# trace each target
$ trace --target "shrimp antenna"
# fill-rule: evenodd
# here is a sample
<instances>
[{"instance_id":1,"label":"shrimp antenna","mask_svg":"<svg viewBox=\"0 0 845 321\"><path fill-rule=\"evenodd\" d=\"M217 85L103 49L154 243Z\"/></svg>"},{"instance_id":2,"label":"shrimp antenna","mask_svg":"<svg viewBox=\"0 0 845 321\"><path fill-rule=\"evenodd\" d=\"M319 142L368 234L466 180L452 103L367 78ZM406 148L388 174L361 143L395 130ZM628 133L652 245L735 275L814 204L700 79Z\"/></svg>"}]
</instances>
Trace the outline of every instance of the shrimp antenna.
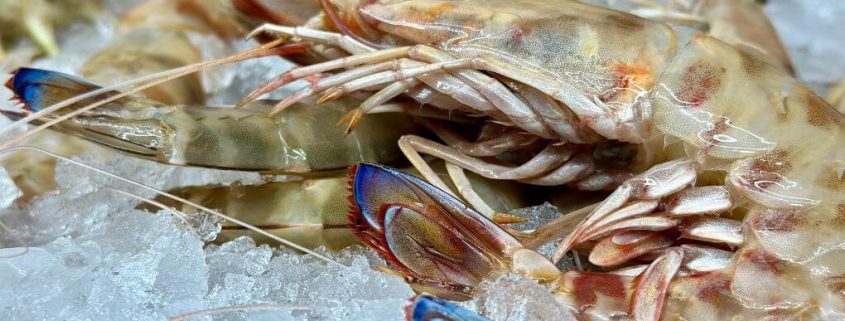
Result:
<instances>
[{"instance_id":1,"label":"shrimp antenna","mask_svg":"<svg viewBox=\"0 0 845 321\"><path fill-rule=\"evenodd\" d=\"M68 162L103 175L155 193L162 196L181 203L189 205L241 226L279 242L287 246L308 254L312 255L319 259L332 264L336 264L343 267L348 267L337 261L281 237L272 234L252 225L190 201L158 189L149 186L131 179L125 178L101 169L48 151L43 149L31 146L15 146L0 150L0 155L4 154L17 150L30 150L42 153L54 158Z\"/></svg>"},{"instance_id":2,"label":"shrimp antenna","mask_svg":"<svg viewBox=\"0 0 845 321\"><path fill-rule=\"evenodd\" d=\"M125 92L120 93L98 101L46 122L33 129L0 144L0 149L7 147L55 124L97 107L171 80L204 70L210 67L261 57L279 54L291 49L287 46L276 47L282 44L286 39L282 38L249 50L223 58L198 63L148 75L124 82L94 90L57 103L25 117L0 130L0 136L8 132L43 116L88 98L94 97L117 90L128 88L141 83L148 82Z\"/></svg>"},{"instance_id":3,"label":"shrimp antenna","mask_svg":"<svg viewBox=\"0 0 845 321\"><path fill-rule=\"evenodd\" d=\"M106 189L110 190L117 193L137 200L154 206L158 208L169 212L180 219L185 224L193 229L189 223L187 219L188 215L181 211L179 211L173 208L151 199L146 198L140 195L129 192L124 190L109 186L106 186Z\"/></svg>"},{"instance_id":4,"label":"shrimp antenna","mask_svg":"<svg viewBox=\"0 0 845 321\"><path fill-rule=\"evenodd\" d=\"M168 321L184 321L193 318L200 317L229 312L237 312L250 310L254 311L259 310L311 310L310 306L302 305L280 304L254 304L250 305L239 305L195 311L186 313L169 318Z\"/></svg>"},{"instance_id":5,"label":"shrimp antenna","mask_svg":"<svg viewBox=\"0 0 845 321\"><path fill-rule=\"evenodd\" d=\"M0 259L6 259L18 257L24 255L29 252L29 245L25 242L13 231L0 221L0 229L4 230L9 233L16 242L20 243L24 250L20 253L15 254L7 256L0 256Z\"/></svg>"}]
</instances>

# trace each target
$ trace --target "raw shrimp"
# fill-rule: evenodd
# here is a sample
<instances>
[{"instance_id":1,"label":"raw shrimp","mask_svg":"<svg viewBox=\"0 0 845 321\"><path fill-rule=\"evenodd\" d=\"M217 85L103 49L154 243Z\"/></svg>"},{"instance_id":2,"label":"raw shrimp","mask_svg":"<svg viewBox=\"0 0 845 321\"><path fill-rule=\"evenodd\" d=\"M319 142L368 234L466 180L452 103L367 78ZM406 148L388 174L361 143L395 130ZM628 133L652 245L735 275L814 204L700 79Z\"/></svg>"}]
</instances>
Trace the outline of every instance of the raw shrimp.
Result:
<instances>
[{"instance_id":1,"label":"raw shrimp","mask_svg":"<svg viewBox=\"0 0 845 321\"><path fill-rule=\"evenodd\" d=\"M726 316L841 319L845 310L841 290L844 236L841 232L845 154L839 145L843 140L844 117L783 71L705 34L676 32L671 26L571 1L384 1L326 6L326 15L340 34L304 28L265 26L263 31L336 46L352 56L292 70L257 91L265 92L290 81L345 68L353 68L318 80L279 105L275 113L313 95L324 94L323 102L368 88L379 91L345 119L356 126L374 107L407 92L414 98L438 96L435 107L486 119L504 137L504 145L462 141L446 126L433 126L448 146L413 135L399 140L404 152L436 188L415 177L382 166L361 164L353 173L351 222L365 243L373 247L419 290L463 300L472 296L474 284L494 273L512 270L555 285L561 302L573 308L570 317L605 318L623 315L639 320L676 319L722 319ZM573 248L608 268L633 268L604 274L579 271L559 272L553 263L453 196L419 158L420 151L487 177L546 185L598 186L584 183L605 180L610 187L620 185L605 201L582 213L584 218L564 239L554 256L555 261ZM613 166L595 167L596 148L609 140L610 155L627 155L631 145L636 151L619 175L613 175ZM530 158L515 165L491 158L515 151L529 152Z\"/></svg>"},{"instance_id":2,"label":"raw shrimp","mask_svg":"<svg viewBox=\"0 0 845 321\"><path fill-rule=\"evenodd\" d=\"M322 170L341 169L356 161L365 160L393 163L402 157L394 142L402 135L413 132L415 127L409 116L401 114L382 114L372 118L356 135L344 135L343 130L335 127L332 120L342 116L353 101L343 101L321 108L309 108L306 104L274 117L266 117L269 104L259 101L241 110L222 108L163 104L140 96L130 96L103 106L54 128L135 156L156 160L162 163L232 169L305 174ZM100 87L94 84L72 76L44 70L23 68L18 70L7 86L24 105L21 110L3 110L8 117L19 118L54 102L63 100ZM384 122L395 126L381 126Z\"/></svg>"},{"instance_id":3,"label":"raw shrimp","mask_svg":"<svg viewBox=\"0 0 845 321\"><path fill-rule=\"evenodd\" d=\"M426 170L417 153L430 154L491 178L514 179L548 185L574 182L576 186L595 186L578 181L606 182L605 188L620 184L627 172L638 172L661 161L659 152L648 150L663 147L653 123L654 105L665 90L692 108L700 104L728 77L720 71L731 64L743 70L734 70L736 76L761 85L790 81L755 58L699 33L676 33L671 27L624 14L572 2L561 5L537 1L511 2L493 1L399 2L375 2L345 7L344 19L334 23L351 25L363 20L368 25L356 27L379 30L382 37L367 42L418 44L361 53L343 59L291 70L255 92L262 93L295 79L340 68L361 66L319 81L301 90L279 104L276 111L308 96L324 93L323 101L365 88L383 88L343 120L354 124L368 109L421 84L426 88L463 103L456 111L488 115L493 123L516 127L550 143L543 149L532 146L536 156L520 165L502 166L490 163L462 150L417 137L407 137L399 142L407 156L420 167L424 176L442 188L444 184ZM636 144L641 148L626 168L618 169L596 165L589 149L580 153L573 152L572 144L595 144L604 138ZM304 40L329 42L356 53L362 45L349 45L362 35L350 34L339 38L303 28L267 26L258 30L296 36ZM666 88L665 72L686 55L711 56L716 62L712 68L689 63L683 79ZM779 105L784 95L767 95L767 101L752 102L762 108ZM508 138L511 150L520 150L522 137L517 134ZM491 78L478 69L493 73L497 78ZM452 110L456 107L435 105Z\"/></svg>"},{"instance_id":4,"label":"raw shrimp","mask_svg":"<svg viewBox=\"0 0 845 321\"><path fill-rule=\"evenodd\" d=\"M454 304L428 295L419 295L412 299L412 304L406 307L406 316L408 321L489 321L489 320Z\"/></svg>"}]
</instances>

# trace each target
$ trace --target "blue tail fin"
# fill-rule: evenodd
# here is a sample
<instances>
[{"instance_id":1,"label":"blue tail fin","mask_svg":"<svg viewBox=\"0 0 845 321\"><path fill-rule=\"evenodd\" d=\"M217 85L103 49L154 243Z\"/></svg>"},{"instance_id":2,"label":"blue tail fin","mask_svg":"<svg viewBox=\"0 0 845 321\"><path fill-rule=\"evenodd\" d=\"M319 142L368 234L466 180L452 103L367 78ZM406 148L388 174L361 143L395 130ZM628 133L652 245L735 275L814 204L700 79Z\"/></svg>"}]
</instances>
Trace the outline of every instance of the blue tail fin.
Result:
<instances>
[{"instance_id":1,"label":"blue tail fin","mask_svg":"<svg viewBox=\"0 0 845 321\"><path fill-rule=\"evenodd\" d=\"M44 108L59 102L96 89L101 88L101 86L73 76L59 72L30 68L21 68L13 73L13 78L6 83L6 87L13 91L17 100L23 103L26 109L32 112L37 112ZM93 102L94 99L102 99L102 96L88 101L84 101L80 103Z\"/></svg>"},{"instance_id":2,"label":"blue tail fin","mask_svg":"<svg viewBox=\"0 0 845 321\"><path fill-rule=\"evenodd\" d=\"M452 303L424 294L417 296L413 303L406 312L409 321L432 321L436 320L449 321L490 321L490 320Z\"/></svg>"}]
</instances>

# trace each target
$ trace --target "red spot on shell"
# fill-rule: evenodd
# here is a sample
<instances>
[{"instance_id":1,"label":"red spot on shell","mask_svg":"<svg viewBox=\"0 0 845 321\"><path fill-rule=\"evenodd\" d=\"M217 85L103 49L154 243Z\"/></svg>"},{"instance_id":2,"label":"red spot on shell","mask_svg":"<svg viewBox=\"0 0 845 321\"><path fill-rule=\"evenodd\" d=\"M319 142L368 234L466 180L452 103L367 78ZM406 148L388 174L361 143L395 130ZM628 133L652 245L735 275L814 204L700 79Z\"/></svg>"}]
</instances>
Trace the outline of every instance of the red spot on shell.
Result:
<instances>
[{"instance_id":1,"label":"red spot on shell","mask_svg":"<svg viewBox=\"0 0 845 321\"><path fill-rule=\"evenodd\" d=\"M688 67L680 77L681 86L677 96L682 102L689 104L689 107L699 107L710 98L713 93L721 87L722 83L721 77L724 73L724 69L712 64L702 61L700 61Z\"/></svg>"},{"instance_id":2,"label":"red spot on shell","mask_svg":"<svg viewBox=\"0 0 845 321\"><path fill-rule=\"evenodd\" d=\"M824 128L828 128L833 125L845 123L843 120L844 116L826 102L811 92L808 92L805 97L804 101L805 105L808 123L814 126Z\"/></svg>"},{"instance_id":3,"label":"red spot on shell","mask_svg":"<svg viewBox=\"0 0 845 321\"><path fill-rule=\"evenodd\" d=\"M781 150L774 150L768 154L754 158L746 175L741 175L747 183L748 187L753 187L766 189L766 188L782 181L784 175L791 171L793 166L785 159L789 156L788 152Z\"/></svg>"},{"instance_id":4,"label":"red spot on shell","mask_svg":"<svg viewBox=\"0 0 845 321\"><path fill-rule=\"evenodd\" d=\"M778 258L772 254L764 250L751 249L747 251L742 254L742 258L747 260L755 266L760 270L775 273L781 272L782 266L782 261Z\"/></svg>"},{"instance_id":5,"label":"red spot on shell","mask_svg":"<svg viewBox=\"0 0 845 321\"><path fill-rule=\"evenodd\" d=\"M788 172L792 169L792 165L786 160L789 155L788 151L777 149L765 155L755 158L751 166L751 170L756 171L784 174Z\"/></svg>"},{"instance_id":6,"label":"red spot on shell","mask_svg":"<svg viewBox=\"0 0 845 321\"><path fill-rule=\"evenodd\" d=\"M717 305L720 303L720 299L723 294L730 293L730 286L731 282L730 278L723 274L719 273L708 273L697 276L701 278L701 283L698 287L698 291L696 295L697 298L713 305Z\"/></svg>"},{"instance_id":7,"label":"red spot on shell","mask_svg":"<svg viewBox=\"0 0 845 321\"><path fill-rule=\"evenodd\" d=\"M617 299L621 301L625 299L626 293L626 288L621 276L611 274L583 272L573 280L573 284L575 292L576 303L582 310L586 307L593 306L597 303L598 298L597 293L612 298Z\"/></svg>"},{"instance_id":8,"label":"red spot on shell","mask_svg":"<svg viewBox=\"0 0 845 321\"><path fill-rule=\"evenodd\" d=\"M523 38L526 34L523 30L522 28L516 27L515 27L512 34L511 38L512 42L516 43L517 42L521 42Z\"/></svg>"},{"instance_id":9,"label":"red spot on shell","mask_svg":"<svg viewBox=\"0 0 845 321\"><path fill-rule=\"evenodd\" d=\"M845 298L845 275L839 275L841 276L831 277L825 280L829 289L833 292Z\"/></svg>"},{"instance_id":10,"label":"red spot on shell","mask_svg":"<svg viewBox=\"0 0 845 321\"><path fill-rule=\"evenodd\" d=\"M751 226L756 230L779 232L791 232L803 226L807 223L807 220L804 212L800 210L768 209L756 215L751 221Z\"/></svg>"},{"instance_id":11,"label":"red spot on shell","mask_svg":"<svg viewBox=\"0 0 845 321\"><path fill-rule=\"evenodd\" d=\"M636 91L643 90L640 88L651 88L654 83L654 77L651 72L649 66L642 64L617 64L612 67L612 71L615 78L614 80L613 87L600 97L603 102L614 101L624 101L632 99L636 95Z\"/></svg>"},{"instance_id":12,"label":"red spot on shell","mask_svg":"<svg viewBox=\"0 0 845 321\"><path fill-rule=\"evenodd\" d=\"M711 150L715 146L721 145L721 143L716 137L724 132L730 128L727 123L727 120L724 118L719 118L712 124L712 128L709 129L704 133L707 138L707 145L704 150Z\"/></svg>"}]
</instances>

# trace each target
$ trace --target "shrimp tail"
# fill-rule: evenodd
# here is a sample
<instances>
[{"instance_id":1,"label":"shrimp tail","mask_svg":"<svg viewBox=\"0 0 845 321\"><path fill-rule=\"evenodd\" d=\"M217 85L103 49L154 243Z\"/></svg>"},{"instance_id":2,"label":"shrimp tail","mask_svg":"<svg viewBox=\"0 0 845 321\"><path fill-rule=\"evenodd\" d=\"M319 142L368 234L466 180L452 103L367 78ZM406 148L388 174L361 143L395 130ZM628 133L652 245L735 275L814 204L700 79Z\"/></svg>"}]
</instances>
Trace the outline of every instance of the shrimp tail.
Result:
<instances>
[{"instance_id":1,"label":"shrimp tail","mask_svg":"<svg viewBox=\"0 0 845 321\"><path fill-rule=\"evenodd\" d=\"M15 94L11 100L23 104L23 110L17 111L1 111L6 115L18 120L23 115L40 111L44 108L87 92L102 88L102 86L77 77L59 72L33 68L20 68L12 73L13 77L4 85ZM116 105L129 103L140 98L130 96L111 103ZM76 105L83 106L102 97L93 97L88 100L81 101ZM116 91L103 94L103 98L120 93Z\"/></svg>"},{"instance_id":2,"label":"shrimp tail","mask_svg":"<svg viewBox=\"0 0 845 321\"><path fill-rule=\"evenodd\" d=\"M97 88L97 86L84 80L65 74L57 72L39 69L29 68L21 68L13 72L13 77L4 85L16 95L11 99L23 104L24 109L30 112L35 112L39 111L44 107Z\"/></svg>"},{"instance_id":3,"label":"shrimp tail","mask_svg":"<svg viewBox=\"0 0 845 321\"><path fill-rule=\"evenodd\" d=\"M2 109L0 113L14 120L18 120L62 101L102 88L102 86L77 77L59 72L32 68L21 68L13 72L13 77L4 85L15 94L10 100L22 106L20 108ZM161 103L139 96L127 96L99 107L98 110L83 114L71 121L66 121L56 125L54 129L123 151L128 152L140 157L153 158L156 154L147 146L140 146L134 142L119 138L115 135L106 131L98 130L88 121L84 121L85 115L89 116L102 110L107 111L122 110L126 106L155 106ZM68 108L62 109L59 113L73 112L74 107L88 105L98 100L121 93L117 91L109 91L98 97L92 97L78 102ZM37 125L56 118L58 114L49 114L32 122Z\"/></svg>"},{"instance_id":4,"label":"shrimp tail","mask_svg":"<svg viewBox=\"0 0 845 321\"><path fill-rule=\"evenodd\" d=\"M470 300L473 287L493 271L504 269L509 253L521 247L516 239L482 215L469 208L456 198L416 177L395 169L378 164L360 163L350 171L350 184L351 190L349 219L354 233L366 244L376 251L395 269L396 274L402 275L416 291L430 293L438 297L453 300Z\"/></svg>"},{"instance_id":5,"label":"shrimp tail","mask_svg":"<svg viewBox=\"0 0 845 321\"><path fill-rule=\"evenodd\" d=\"M412 299L411 305L407 306L405 310L407 321L414 321L441 320L458 321L488 321L490 320L475 313L465 309L453 303L425 294L421 294Z\"/></svg>"}]
</instances>

